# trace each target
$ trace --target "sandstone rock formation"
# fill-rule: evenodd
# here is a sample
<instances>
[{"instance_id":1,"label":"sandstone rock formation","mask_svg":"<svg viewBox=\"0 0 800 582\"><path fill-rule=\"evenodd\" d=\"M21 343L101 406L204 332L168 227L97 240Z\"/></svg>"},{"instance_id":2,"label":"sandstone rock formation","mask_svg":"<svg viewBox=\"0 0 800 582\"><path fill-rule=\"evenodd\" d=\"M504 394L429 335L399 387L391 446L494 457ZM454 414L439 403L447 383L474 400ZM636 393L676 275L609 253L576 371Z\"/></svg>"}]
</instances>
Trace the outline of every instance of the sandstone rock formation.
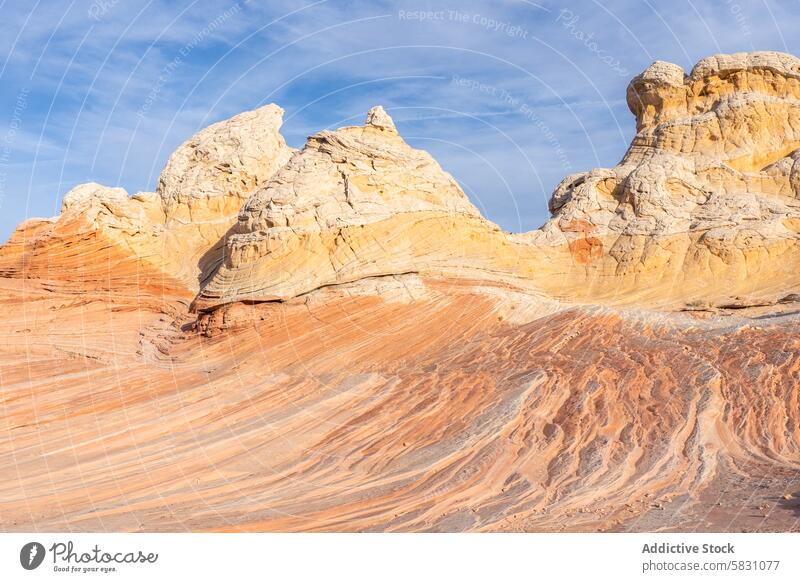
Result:
<instances>
[{"instance_id":1,"label":"sandstone rock formation","mask_svg":"<svg viewBox=\"0 0 800 582\"><path fill-rule=\"evenodd\" d=\"M220 259L226 234L235 223L237 214L252 192L268 180L291 156L293 150L287 146L279 130L282 123L283 111L278 105L270 104L253 111L245 112L201 130L178 148L170 157L158 180L157 191L163 202L165 217L165 243L180 260L192 269L185 276L196 290Z\"/></svg>"},{"instance_id":2,"label":"sandstone rock formation","mask_svg":"<svg viewBox=\"0 0 800 582\"><path fill-rule=\"evenodd\" d=\"M49 310L58 297L28 298L29 311L4 309L0 340L7 438L0 442L0 510L6 530L93 531L648 531L790 531L797 528L797 505L779 500L800 490L796 478L800 465L800 382L800 328L795 314L757 320L736 315L700 322L685 314L627 314L597 307L528 312L526 324L503 317L495 297L476 287L423 279L427 293L402 301L384 301L380 295L339 293L335 287L312 293L304 300L230 306L225 333L207 338L155 320L142 327L142 312L106 312L103 302L76 309ZM91 334L81 333L81 320L91 323Z\"/></svg>"},{"instance_id":3,"label":"sandstone rock formation","mask_svg":"<svg viewBox=\"0 0 800 582\"><path fill-rule=\"evenodd\" d=\"M350 282L368 277L416 272L469 272L470 264L465 258L471 253L481 256L488 250L479 243L500 235L499 229L482 218L455 181L427 152L412 149L397 133L392 120L381 107L369 111L366 125L322 132L310 137L306 146L250 198L242 210L234 234L229 237L225 260L212 280L203 288L198 306L206 306L241 300L287 299L329 284Z\"/></svg>"},{"instance_id":4,"label":"sandstone rock formation","mask_svg":"<svg viewBox=\"0 0 800 582\"><path fill-rule=\"evenodd\" d=\"M408 146L383 108L369 110L365 125L317 133L296 153L279 136L280 110L271 105L203 130L172 155L154 193L126 194L123 190L87 183L66 194L59 218L26 221L0 250L0 467L0 514L5 531L109 531L797 531L800 512L800 406L799 120L800 62L788 54L756 53L705 58L687 76L678 66L658 61L631 82L627 98L639 131L620 165L568 176L549 201L553 216L539 231L509 235L481 216L456 183L428 154Z\"/></svg>"},{"instance_id":5,"label":"sandstone rock formation","mask_svg":"<svg viewBox=\"0 0 800 582\"><path fill-rule=\"evenodd\" d=\"M732 296L771 296L798 285L800 193L794 167L800 145L800 59L777 53L740 54L711 57L700 61L686 77L679 66L657 61L629 84L628 105L636 116L638 133L618 167L568 176L557 188L549 205L555 217L545 226L541 238L556 241L566 236L575 261L586 266L586 287L574 294L602 299L624 294L641 299L650 291L682 301L726 302Z\"/></svg>"},{"instance_id":6,"label":"sandstone rock formation","mask_svg":"<svg viewBox=\"0 0 800 582\"><path fill-rule=\"evenodd\" d=\"M302 152L247 202L229 244L224 263L202 291L196 306L205 310L236 301L286 299L326 285L412 271L422 275L501 280L517 288L570 301L637 304L677 309L693 305L722 305L736 302L778 301L785 288L800 286L800 189L796 163L800 156L800 60L786 54L756 53L712 57L701 61L687 77L678 66L658 61L630 83L627 99L639 131L619 166L568 176L556 189L549 204L554 217L539 231L510 236L479 216L454 181L423 152L415 151L402 141L388 115L379 107L369 112L366 125L313 135Z\"/></svg>"},{"instance_id":7,"label":"sandstone rock formation","mask_svg":"<svg viewBox=\"0 0 800 582\"><path fill-rule=\"evenodd\" d=\"M131 197L121 188L109 188L93 183L79 185L65 195L60 216L55 219L27 222L0 251L0 269L7 275L64 280L76 280L68 274L76 268L86 272L97 268L108 271L109 265L97 261L97 247L113 247L115 256L123 257L135 285L139 269L179 282L191 294L196 293L207 270L218 263L224 244L224 237L235 222L239 210L251 191L270 178L275 171L288 160L292 152L279 132L284 110L275 105L269 105L212 125L195 134L172 154L158 180L157 192L138 192ZM72 258L69 262L52 261L60 252L43 252L43 246L57 248L68 247ZM115 277L121 279L122 269L118 267Z\"/></svg>"},{"instance_id":8,"label":"sandstone rock formation","mask_svg":"<svg viewBox=\"0 0 800 582\"><path fill-rule=\"evenodd\" d=\"M256 110L245 112L207 127L191 137L171 155L158 180L157 192L163 200L166 215L169 222L196 223L202 221L215 221L237 214L252 191L265 182L291 157L292 149L288 147L279 131L282 124L283 110L275 104L269 104Z\"/></svg>"}]
</instances>

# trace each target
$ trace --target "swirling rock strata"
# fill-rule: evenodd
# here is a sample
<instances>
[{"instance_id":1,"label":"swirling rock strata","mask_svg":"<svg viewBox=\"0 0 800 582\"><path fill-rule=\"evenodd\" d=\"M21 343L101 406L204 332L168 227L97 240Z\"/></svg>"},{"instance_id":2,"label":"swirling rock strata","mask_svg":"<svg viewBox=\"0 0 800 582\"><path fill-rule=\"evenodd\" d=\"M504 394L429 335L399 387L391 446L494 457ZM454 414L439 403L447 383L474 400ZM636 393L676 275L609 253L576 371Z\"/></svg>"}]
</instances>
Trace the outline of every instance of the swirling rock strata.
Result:
<instances>
[{"instance_id":1,"label":"swirling rock strata","mask_svg":"<svg viewBox=\"0 0 800 582\"><path fill-rule=\"evenodd\" d=\"M0 250L0 510L5 531L88 531L796 531L800 514L800 364L798 266L798 60L788 55L757 53L704 58L688 76L676 65L656 63L631 83L627 97L639 131L620 165L567 177L550 199L553 216L539 231L511 236L480 216L455 182L430 156L407 145L384 109L371 109L363 126L316 133L300 152L290 152L277 132L280 114L272 106L202 131L173 154L155 192L136 194L88 183L67 194L58 219L26 221Z\"/></svg>"},{"instance_id":2,"label":"swirling rock strata","mask_svg":"<svg viewBox=\"0 0 800 582\"><path fill-rule=\"evenodd\" d=\"M658 61L630 83L627 102L636 117L638 133L618 166L568 176L554 191L549 207L554 215L541 230L519 235L505 233L480 216L451 177L426 154L412 149L399 137L393 122L381 108L370 112L364 127L349 127L312 136L303 150L248 200L228 244L225 260L200 294L196 306L205 311L234 301L284 300L321 287L375 276L414 272L428 276L479 278L505 282L525 291L576 301L645 305L674 309L696 304L722 305L744 297L754 302L777 299L786 287L800 286L800 195L797 162L800 158L800 60L777 52L713 56L700 62L687 76L679 66Z\"/></svg>"},{"instance_id":3,"label":"swirling rock strata","mask_svg":"<svg viewBox=\"0 0 800 582\"><path fill-rule=\"evenodd\" d=\"M415 272L455 275L475 274L480 268L480 258L504 238L498 228L482 218L455 181L427 152L412 149L399 135L390 116L379 106L368 112L366 125L321 132L309 138L307 145L250 198L242 210L234 233L229 237L225 261L202 291L196 306L204 308L240 300L285 300L327 285L345 283L369 277ZM474 256L479 269L472 269L468 257Z\"/></svg>"},{"instance_id":4,"label":"swirling rock strata","mask_svg":"<svg viewBox=\"0 0 800 582\"><path fill-rule=\"evenodd\" d=\"M759 321L740 316L697 321L688 315L620 312L605 308L561 309L479 286L405 277L366 289L329 288L289 302L227 306L224 329L208 338L150 318L142 329L144 310L106 314L103 302L51 312L53 293L27 299L28 311L3 309L0 337L5 421L9 430L0 441L0 511L5 529L17 531L509 531L796 530L799 509L783 496L800 495L799 333L797 315L784 314ZM80 321L94 321L91 336L80 332ZM55 324L62 332L48 338Z\"/></svg>"}]
</instances>

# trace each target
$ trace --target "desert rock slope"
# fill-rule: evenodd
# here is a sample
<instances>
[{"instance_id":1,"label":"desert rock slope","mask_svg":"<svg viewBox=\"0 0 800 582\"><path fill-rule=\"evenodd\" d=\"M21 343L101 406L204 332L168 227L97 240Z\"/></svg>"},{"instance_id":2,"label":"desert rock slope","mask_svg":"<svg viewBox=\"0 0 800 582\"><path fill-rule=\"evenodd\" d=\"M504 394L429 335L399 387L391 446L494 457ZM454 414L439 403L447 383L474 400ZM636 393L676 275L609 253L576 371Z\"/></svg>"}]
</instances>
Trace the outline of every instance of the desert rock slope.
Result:
<instances>
[{"instance_id":1,"label":"desert rock slope","mask_svg":"<svg viewBox=\"0 0 800 582\"><path fill-rule=\"evenodd\" d=\"M509 234L480 215L454 179L428 153L409 147L386 111L375 106L362 125L317 133L298 152L288 147L279 132L283 110L271 104L200 130L172 154L152 193L135 193L91 183L78 186L65 196L59 217L25 221L0 250L0 415L0 524L5 531L792 531L800 525L800 59L781 53L748 53L704 58L687 74L677 65L658 61L630 82L627 98L638 132L619 165L565 177L550 199L551 218L536 232Z\"/></svg>"}]
</instances>

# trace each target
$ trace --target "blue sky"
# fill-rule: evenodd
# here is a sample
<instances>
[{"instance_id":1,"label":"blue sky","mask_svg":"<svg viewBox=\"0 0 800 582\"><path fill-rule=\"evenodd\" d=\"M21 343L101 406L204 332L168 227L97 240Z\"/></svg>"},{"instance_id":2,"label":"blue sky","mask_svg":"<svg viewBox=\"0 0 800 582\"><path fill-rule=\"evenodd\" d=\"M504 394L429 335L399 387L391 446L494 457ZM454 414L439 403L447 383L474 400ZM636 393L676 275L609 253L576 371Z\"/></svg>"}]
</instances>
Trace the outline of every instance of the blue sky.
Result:
<instances>
[{"instance_id":1,"label":"blue sky","mask_svg":"<svg viewBox=\"0 0 800 582\"><path fill-rule=\"evenodd\" d=\"M371 105L384 104L409 144L430 151L459 181L484 214L511 232L537 228L548 216L546 203L554 186L567 174L617 163L635 130L624 100L628 80L656 59L672 61L688 69L702 57L721 52L778 50L800 54L796 32L800 23L800 2L784 0L654 1L648 0L557 2L513 0L444 2L264 1L1 0L0 60L0 239L5 240L17 223L28 217L57 215L62 195L79 182L94 181L135 191L151 190L170 152L199 128L242 111L275 101L286 110L283 133L291 145L301 148L307 136L323 128L360 123Z\"/></svg>"}]
</instances>

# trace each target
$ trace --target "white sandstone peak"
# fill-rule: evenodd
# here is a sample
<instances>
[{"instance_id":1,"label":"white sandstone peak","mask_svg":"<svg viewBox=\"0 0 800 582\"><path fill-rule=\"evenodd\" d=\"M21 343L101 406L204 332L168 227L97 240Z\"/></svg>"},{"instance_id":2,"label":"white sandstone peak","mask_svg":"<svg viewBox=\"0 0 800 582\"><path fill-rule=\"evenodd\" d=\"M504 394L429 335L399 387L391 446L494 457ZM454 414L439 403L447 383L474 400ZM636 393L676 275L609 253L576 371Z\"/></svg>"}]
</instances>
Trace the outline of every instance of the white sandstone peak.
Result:
<instances>
[{"instance_id":1,"label":"white sandstone peak","mask_svg":"<svg viewBox=\"0 0 800 582\"><path fill-rule=\"evenodd\" d=\"M66 212L73 208L83 208L95 200L100 201L127 202L128 198L128 194L123 188L115 187L109 187L93 182L81 184L76 186L66 193L62 202L61 213Z\"/></svg>"},{"instance_id":2,"label":"white sandstone peak","mask_svg":"<svg viewBox=\"0 0 800 582\"><path fill-rule=\"evenodd\" d=\"M394 123L390 115L386 112L382 106L374 106L368 111L366 119L366 125L382 129L388 131L396 132L397 131Z\"/></svg>"}]
</instances>

